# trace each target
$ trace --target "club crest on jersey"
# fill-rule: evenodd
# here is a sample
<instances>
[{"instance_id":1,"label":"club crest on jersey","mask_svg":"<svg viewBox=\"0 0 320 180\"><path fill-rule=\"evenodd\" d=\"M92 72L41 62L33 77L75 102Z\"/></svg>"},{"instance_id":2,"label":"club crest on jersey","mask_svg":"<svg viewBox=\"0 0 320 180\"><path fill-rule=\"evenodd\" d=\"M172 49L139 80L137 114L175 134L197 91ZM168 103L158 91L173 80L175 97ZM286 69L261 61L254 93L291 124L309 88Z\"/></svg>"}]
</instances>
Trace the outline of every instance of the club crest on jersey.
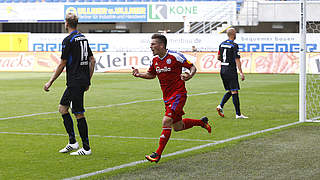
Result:
<instances>
[{"instance_id":1,"label":"club crest on jersey","mask_svg":"<svg viewBox=\"0 0 320 180\"><path fill-rule=\"evenodd\" d=\"M171 68L168 68L166 65L164 68L156 67L156 71L158 74L163 72L167 72L171 71Z\"/></svg>"},{"instance_id":2,"label":"club crest on jersey","mask_svg":"<svg viewBox=\"0 0 320 180\"><path fill-rule=\"evenodd\" d=\"M171 64L171 59L167 59L166 62L167 64Z\"/></svg>"}]
</instances>

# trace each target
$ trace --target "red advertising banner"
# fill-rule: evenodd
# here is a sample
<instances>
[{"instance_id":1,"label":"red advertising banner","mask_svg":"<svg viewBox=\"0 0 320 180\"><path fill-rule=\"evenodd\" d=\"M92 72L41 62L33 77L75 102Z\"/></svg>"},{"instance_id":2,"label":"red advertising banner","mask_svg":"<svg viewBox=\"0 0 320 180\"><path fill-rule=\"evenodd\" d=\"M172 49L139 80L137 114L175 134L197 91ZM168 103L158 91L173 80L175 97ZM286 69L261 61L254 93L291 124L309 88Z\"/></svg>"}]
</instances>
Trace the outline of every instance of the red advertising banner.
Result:
<instances>
[{"instance_id":1,"label":"red advertising banner","mask_svg":"<svg viewBox=\"0 0 320 180\"><path fill-rule=\"evenodd\" d=\"M299 53L275 52L243 52L241 55L242 68L244 73L299 73ZM52 72L56 68L60 61L60 52L0 52L0 71L23 71L46 72ZM95 72L131 72L131 67L133 66L142 70L146 70L150 65L152 54L147 52L102 52L98 53L95 53L96 63ZM189 60L194 63L200 73L219 73L221 64L217 59L217 52L183 52ZM307 73L320 73L320 53L307 53Z\"/></svg>"}]
</instances>

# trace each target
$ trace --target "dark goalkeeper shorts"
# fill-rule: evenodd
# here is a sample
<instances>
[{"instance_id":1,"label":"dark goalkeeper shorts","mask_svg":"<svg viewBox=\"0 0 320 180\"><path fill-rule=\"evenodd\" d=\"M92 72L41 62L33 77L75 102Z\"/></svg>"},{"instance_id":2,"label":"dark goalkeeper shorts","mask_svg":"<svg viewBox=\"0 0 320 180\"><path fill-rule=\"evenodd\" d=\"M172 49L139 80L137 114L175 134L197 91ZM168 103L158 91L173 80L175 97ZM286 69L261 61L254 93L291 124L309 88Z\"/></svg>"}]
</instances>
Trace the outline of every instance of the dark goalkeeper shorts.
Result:
<instances>
[{"instance_id":1,"label":"dark goalkeeper shorts","mask_svg":"<svg viewBox=\"0 0 320 180\"><path fill-rule=\"evenodd\" d=\"M67 87L60 101L60 104L66 106L70 106L71 104L72 113L77 114L81 114L85 112L83 105L83 103L84 93L87 87L83 86L78 86L80 87Z\"/></svg>"},{"instance_id":2,"label":"dark goalkeeper shorts","mask_svg":"<svg viewBox=\"0 0 320 180\"><path fill-rule=\"evenodd\" d=\"M240 88L238 80L238 76L237 74L233 75L220 74L223 82L224 87L226 91L235 91L240 90Z\"/></svg>"}]
</instances>

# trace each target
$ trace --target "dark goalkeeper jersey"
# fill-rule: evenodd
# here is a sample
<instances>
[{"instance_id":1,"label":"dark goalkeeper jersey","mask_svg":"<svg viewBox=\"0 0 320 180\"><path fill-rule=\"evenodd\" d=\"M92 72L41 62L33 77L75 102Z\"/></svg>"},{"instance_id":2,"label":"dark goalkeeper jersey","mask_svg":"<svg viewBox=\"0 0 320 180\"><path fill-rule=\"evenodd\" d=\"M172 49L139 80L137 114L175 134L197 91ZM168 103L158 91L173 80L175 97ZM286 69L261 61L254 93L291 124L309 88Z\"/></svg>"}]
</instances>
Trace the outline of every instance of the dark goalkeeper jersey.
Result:
<instances>
[{"instance_id":1,"label":"dark goalkeeper jersey","mask_svg":"<svg viewBox=\"0 0 320 180\"><path fill-rule=\"evenodd\" d=\"M81 33L77 31L72 31L70 35L65 38L62 43L62 52L61 59L67 60L66 70L67 74L67 85L68 87L77 86L89 86L90 84L90 80L89 57L93 56L92 52L89 46L89 43L85 36L81 34Z\"/></svg>"},{"instance_id":2,"label":"dark goalkeeper jersey","mask_svg":"<svg viewBox=\"0 0 320 180\"><path fill-rule=\"evenodd\" d=\"M219 47L219 51L218 54L220 55L221 67L220 73L222 74L237 75L236 58L240 58L240 54L238 48L238 44L231 40L227 40L223 42L222 42Z\"/></svg>"}]
</instances>

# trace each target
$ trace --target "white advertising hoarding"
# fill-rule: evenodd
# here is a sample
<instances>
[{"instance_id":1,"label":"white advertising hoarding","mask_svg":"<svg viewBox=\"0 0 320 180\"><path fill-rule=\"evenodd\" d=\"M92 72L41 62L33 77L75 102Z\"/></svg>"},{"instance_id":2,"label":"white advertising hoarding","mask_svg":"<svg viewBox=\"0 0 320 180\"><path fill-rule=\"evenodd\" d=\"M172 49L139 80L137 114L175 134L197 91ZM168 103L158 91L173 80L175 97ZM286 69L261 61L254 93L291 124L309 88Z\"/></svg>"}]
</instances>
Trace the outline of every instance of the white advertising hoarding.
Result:
<instances>
[{"instance_id":1,"label":"white advertising hoarding","mask_svg":"<svg viewBox=\"0 0 320 180\"><path fill-rule=\"evenodd\" d=\"M226 1L222 2L216 1L210 2L199 2L195 3L191 2L154 2L142 2L138 3L134 2L125 2L121 3L115 2L101 3L103 2L63 3L47 3L43 2L39 3L1 3L0 10L0 22L40 22L44 21L55 22L62 22L67 12L76 13L79 17L79 22L184 22L185 20L199 22L205 21L210 22L221 22L225 21L230 22L236 20L236 1Z\"/></svg>"},{"instance_id":2,"label":"white advertising hoarding","mask_svg":"<svg viewBox=\"0 0 320 180\"><path fill-rule=\"evenodd\" d=\"M3 22L37 22L46 21L59 22L64 21L63 5L58 4L46 3L11 3L7 4L5 3L1 3L0 10L0 21Z\"/></svg>"},{"instance_id":3,"label":"white advertising hoarding","mask_svg":"<svg viewBox=\"0 0 320 180\"><path fill-rule=\"evenodd\" d=\"M242 52L299 52L299 47L300 38L299 34L293 33L238 33L235 42L239 44L239 50ZM129 52L135 51L146 52L150 52L151 33L141 34L143 33L137 34L132 33L124 34L115 34L108 33L104 34L83 34L88 38L92 51ZM167 48L178 51L191 51L194 45L198 51L217 51L220 43L228 38L225 34L185 34L187 33L179 34L170 33L166 35L168 42ZM62 40L69 34L42 34L32 33L29 37L29 51L61 51L61 46ZM307 34L307 50L310 52L320 52L320 34Z\"/></svg>"},{"instance_id":4,"label":"white advertising hoarding","mask_svg":"<svg viewBox=\"0 0 320 180\"><path fill-rule=\"evenodd\" d=\"M215 22L224 22L222 21L230 22L236 20L236 1L218 1L214 2L181 3L175 2L171 3L165 2L167 3L152 3L148 4L148 22L184 22L186 18L189 22L200 22L204 21Z\"/></svg>"}]
</instances>

